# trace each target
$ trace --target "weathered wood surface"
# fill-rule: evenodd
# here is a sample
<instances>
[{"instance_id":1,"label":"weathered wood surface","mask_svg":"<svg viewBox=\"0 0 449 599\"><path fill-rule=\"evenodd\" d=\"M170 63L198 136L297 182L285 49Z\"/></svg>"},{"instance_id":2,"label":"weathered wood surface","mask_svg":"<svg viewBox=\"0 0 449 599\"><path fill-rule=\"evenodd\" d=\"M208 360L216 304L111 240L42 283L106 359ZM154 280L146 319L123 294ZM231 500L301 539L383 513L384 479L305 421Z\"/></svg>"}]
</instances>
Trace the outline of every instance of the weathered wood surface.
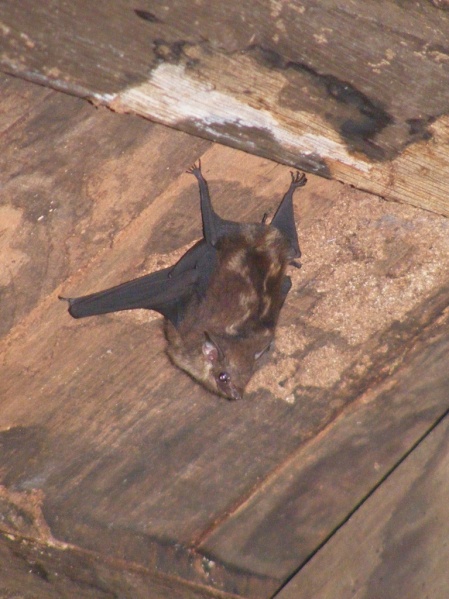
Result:
<instances>
[{"instance_id":1,"label":"weathered wood surface","mask_svg":"<svg viewBox=\"0 0 449 599\"><path fill-rule=\"evenodd\" d=\"M70 275L86 266L98 253L110 247L117 235L178 175L185 170L185 166L211 143L179 133L174 136L166 129L134 117L118 115L112 120L108 110L96 110L78 99L9 77L1 77L0 82L1 111L0 116L0 131L3 150L0 159L1 200L0 204L1 250L6 259L0 263L0 282L2 293L0 308L0 335L5 334ZM166 238L161 243L175 243ZM186 227L195 225L187 222Z\"/></svg>"},{"instance_id":2,"label":"weathered wood surface","mask_svg":"<svg viewBox=\"0 0 449 599\"><path fill-rule=\"evenodd\" d=\"M246 401L231 403L212 397L167 362L159 318L145 311L72 321L56 295L92 291L174 262L201 234L196 182L183 170L200 156L218 212L237 220L257 220L276 205L289 182L288 168L131 117L92 107L78 99L4 77L0 81L1 130L0 145L2 205L2 303L3 339L1 345L0 414L1 530L17 539L19 555L29 562L19 539L30 539L40 547L54 549L54 559L63 562L67 547L85 560L86 576L94 576L96 563L121 564L123 586L137 567L143 578L135 587L159 589L160 577L178 593L184 583L193 596L270 597L447 408L445 369L449 267L448 220L409 206L389 203L333 181L314 177L295 199L304 267L292 273L293 288L282 314L275 350L253 380ZM51 556L40 564L48 572ZM400 389L416 389L412 398Z\"/></svg>"},{"instance_id":3,"label":"weathered wood surface","mask_svg":"<svg viewBox=\"0 0 449 599\"><path fill-rule=\"evenodd\" d=\"M105 104L118 111L135 112L162 123L269 158L338 179L374 193L449 215L449 12L443 3L410 1L402 4L392 0L356 2L345 0L305 0L300 3L273 3L266 0L226 3L219 0L190 2L142 0L137 4L128 0L83 2L17 0L0 4L0 20L2 28L0 65L3 70ZM146 20L135 14L137 8Z\"/></svg>"},{"instance_id":4,"label":"weathered wood surface","mask_svg":"<svg viewBox=\"0 0 449 599\"><path fill-rule=\"evenodd\" d=\"M209 536L202 548L208 554L225 555L248 570L269 572L274 577L282 571L285 577L301 567L328 536L365 498L368 491L375 487L416 441L426 434L449 407L447 393L449 378L446 365L449 348L449 340L443 328L440 335L421 338L400 369L373 390L368 390L323 432L296 452L281 470L265 481L262 493L257 493L241 506L231 518ZM330 578L339 583L346 578L347 572L342 567L339 577L337 567ZM301 597L315 597L315 592L305 593ZM447 317L440 324L447 329ZM306 589L313 589L312 577ZM323 560L315 571L325 567ZM328 580L324 570L322 579ZM245 551L250 545L252 552ZM352 596L342 594L340 598Z\"/></svg>"},{"instance_id":5,"label":"weathered wood surface","mask_svg":"<svg viewBox=\"0 0 449 599\"><path fill-rule=\"evenodd\" d=\"M277 595L276 599L346 599L353 597L360 599L395 599L402 597L409 599L446 599L449 592L449 576L447 566L449 558L448 538L449 534L448 506L449 502L449 419L447 415L437 427L397 469L289 584Z\"/></svg>"},{"instance_id":6,"label":"weathered wood surface","mask_svg":"<svg viewBox=\"0 0 449 599\"><path fill-rule=\"evenodd\" d=\"M115 596L121 599L237 599L237 597L204 588L153 572L150 574L136 564L125 563L123 560L109 559L106 551L101 555L90 553L57 541L39 543L32 539L0 533L0 599L108 599ZM28 507L17 513L17 497L12 498L10 506L5 500L5 496L1 495L2 520L12 515L16 520L34 516L30 507L34 501L31 495L24 502ZM11 507L11 513L7 511Z\"/></svg>"}]
</instances>

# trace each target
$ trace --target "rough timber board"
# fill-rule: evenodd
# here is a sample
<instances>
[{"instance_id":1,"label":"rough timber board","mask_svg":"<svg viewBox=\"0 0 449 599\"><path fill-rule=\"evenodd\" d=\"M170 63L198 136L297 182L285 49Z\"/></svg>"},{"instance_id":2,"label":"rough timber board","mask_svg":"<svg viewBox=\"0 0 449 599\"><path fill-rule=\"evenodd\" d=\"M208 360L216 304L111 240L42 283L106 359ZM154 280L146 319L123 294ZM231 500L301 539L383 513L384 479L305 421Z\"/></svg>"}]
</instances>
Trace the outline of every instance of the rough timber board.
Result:
<instances>
[{"instance_id":1,"label":"rough timber board","mask_svg":"<svg viewBox=\"0 0 449 599\"><path fill-rule=\"evenodd\" d=\"M363 394L351 409L346 410L322 434L300 449L282 469L264 483L263 492L256 493L237 509L233 516L207 538L200 549L214 558L224 556L251 571L262 571L285 580L304 564L310 556L365 498L367 494L435 423L449 408L448 394L449 376L446 368L449 343L447 333L448 315L439 324L440 334L435 338L424 334L399 370L378 387ZM347 572L343 567L337 575L338 570L330 577L337 585L346 578ZM300 597L316 597L309 582L310 594L304 593ZM322 560L316 571L324 566ZM342 594L341 599L351 596Z\"/></svg>"},{"instance_id":2,"label":"rough timber board","mask_svg":"<svg viewBox=\"0 0 449 599\"><path fill-rule=\"evenodd\" d=\"M390 204L339 184L313 177L295 202L303 253L303 269L293 272L294 286L282 315L276 350L256 377L244 402L229 404L207 394L167 362L158 318L143 313L121 314L87 321L72 321L56 298L58 292L86 292L171 263L201 234L196 185L182 170L201 154L217 209L237 220L256 220L275 206L288 181L288 170L268 161L188 137L178 132L93 108L73 98L52 93L20 118L15 113L0 140L5 206L19 213L20 226L9 220L2 238L15 241L2 246L2 262L13 266L17 247L27 254L6 286L11 310L22 296L35 298L12 323L0 349L2 362L0 428L3 497L12 516L2 530L44 544L69 543L101 560L107 546L108 558L243 597L266 597L283 583L299 556L294 544L278 556L279 542L291 529L290 518L279 520L281 504L265 518L265 530L278 521L276 542L266 544L263 559L247 528L233 554L222 543L230 524L252 500L269 505L273 479L282 479L305 441L324 442L336 416L342 419L362 392L396 371L410 347L426 345L429 338L418 337L422 329L443 327L437 320L448 301L449 246L446 219L405 206ZM301 533L314 548L352 505L343 502L327 521L326 531L320 530L322 502L336 502L332 491L323 495ZM425 397L422 410L405 422L400 434L404 450L444 406ZM60 254L59 270L41 271L38 295L32 265L39 265L43 253L50 263ZM377 480L365 469L357 493L367 493ZM26 253L25 235L41 240ZM386 468L397 460L402 448L386 458Z\"/></svg>"},{"instance_id":3,"label":"rough timber board","mask_svg":"<svg viewBox=\"0 0 449 599\"><path fill-rule=\"evenodd\" d=\"M110 247L121 230L133 220L176 175L184 171L186 165L208 147L211 143L178 132L175 136L167 129L135 117L116 115L114 119L106 109L96 110L81 100L9 77L1 76L0 81L1 132L0 179L1 184L0 225L1 232L0 248L5 259L0 264L0 335L4 335L67 277L86 266L94 256ZM193 226L188 221L184 227Z\"/></svg>"},{"instance_id":4,"label":"rough timber board","mask_svg":"<svg viewBox=\"0 0 449 599\"><path fill-rule=\"evenodd\" d=\"M29 114L32 107L44 102L49 98L56 96L51 89L46 88L34 85L27 85L13 77L0 76L0 92L1 100L0 123L0 134L4 135L10 127L15 126L20 119L26 118Z\"/></svg>"},{"instance_id":5,"label":"rough timber board","mask_svg":"<svg viewBox=\"0 0 449 599\"><path fill-rule=\"evenodd\" d=\"M181 580L148 572L139 566L112 559L108 559L108 555L96 555L57 542L49 543L38 543L31 539L16 537L10 534L0 534L0 599L109 599L116 596L122 599L238 599L235 595L225 594L195 585L190 585ZM5 516L5 504L2 502L2 516ZM23 517L23 513L15 516Z\"/></svg>"},{"instance_id":6,"label":"rough timber board","mask_svg":"<svg viewBox=\"0 0 449 599\"><path fill-rule=\"evenodd\" d=\"M394 0L351 2L344 0L305 0L300 3L273 3L268 0L226 3L219 0L190 2L142 0L138 5L130 0L85 2L19 0L0 4L0 20L2 24L1 63L3 70L103 103L118 111L133 111L154 120L282 162L333 177L388 198L406 202L448 215L449 145L449 14L439 2L415 2L399 3ZM147 13L147 21L136 16L135 8Z\"/></svg>"},{"instance_id":7,"label":"rough timber board","mask_svg":"<svg viewBox=\"0 0 449 599\"><path fill-rule=\"evenodd\" d=\"M449 557L449 547L447 542L449 531L447 512L449 501L449 420L447 416L437 427L382 485L288 585L275 598L280 599L346 599L353 597L360 599L372 599L377 596L386 599L395 599L402 597L409 599L446 599L449 592L449 580L447 568Z\"/></svg>"}]
</instances>

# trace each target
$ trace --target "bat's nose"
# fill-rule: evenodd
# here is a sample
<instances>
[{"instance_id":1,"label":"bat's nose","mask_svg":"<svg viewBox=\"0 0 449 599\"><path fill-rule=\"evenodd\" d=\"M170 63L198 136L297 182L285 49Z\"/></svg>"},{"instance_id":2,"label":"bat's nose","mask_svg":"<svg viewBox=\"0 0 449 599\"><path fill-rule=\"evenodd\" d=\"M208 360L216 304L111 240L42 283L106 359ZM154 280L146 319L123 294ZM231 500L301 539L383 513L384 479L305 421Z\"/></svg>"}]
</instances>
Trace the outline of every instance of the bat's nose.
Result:
<instances>
[{"instance_id":1,"label":"bat's nose","mask_svg":"<svg viewBox=\"0 0 449 599\"><path fill-rule=\"evenodd\" d=\"M236 386L231 384L229 389L230 393L230 398L233 400L238 400L242 399L243 395L243 390L239 390Z\"/></svg>"}]
</instances>

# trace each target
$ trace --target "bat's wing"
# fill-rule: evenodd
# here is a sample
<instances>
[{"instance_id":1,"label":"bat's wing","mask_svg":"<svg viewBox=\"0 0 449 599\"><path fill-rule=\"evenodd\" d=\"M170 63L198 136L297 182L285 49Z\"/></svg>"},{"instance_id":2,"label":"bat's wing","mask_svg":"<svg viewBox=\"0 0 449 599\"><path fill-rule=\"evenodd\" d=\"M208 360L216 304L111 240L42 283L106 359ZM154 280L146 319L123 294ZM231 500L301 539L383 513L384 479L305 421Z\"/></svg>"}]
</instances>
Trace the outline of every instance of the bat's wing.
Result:
<instances>
[{"instance_id":1,"label":"bat's wing","mask_svg":"<svg viewBox=\"0 0 449 599\"><path fill-rule=\"evenodd\" d=\"M197 178L200 192L200 202L203 226L203 233L205 242L211 247L215 247L219 239L224 236L240 232L241 228L241 224L220 218L214 210L211 202L207 183L202 174L201 169L201 162L198 160L198 165L194 164L187 172L194 175Z\"/></svg>"},{"instance_id":2,"label":"bat's wing","mask_svg":"<svg viewBox=\"0 0 449 599\"><path fill-rule=\"evenodd\" d=\"M78 318L137 308L151 309L159 312L172 321L177 321L182 302L187 302L192 295L198 277L194 270L188 271L177 276L170 277L171 268L167 268L99 292L76 298L65 298L69 303L69 312L74 318Z\"/></svg>"},{"instance_id":3,"label":"bat's wing","mask_svg":"<svg viewBox=\"0 0 449 599\"><path fill-rule=\"evenodd\" d=\"M171 268L170 277L178 277L192 271L196 273L195 293L201 299L205 294L209 283L210 277L216 265L217 255L217 250L203 239L189 249L179 261Z\"/></svg>"},{"instance_id":4,"label":"bat's wing","mask_svg":"<svg viewBox=\"0 0 449 599\"><path fill-rule=\"evenodd\" d=\"M241 224L223 219L217 215L212 206L208 189L207 183L202 174L200 161L194 165L187 171L197 178L199 186L204 239L209 246L215 247L219 239L224 236L237 233L241 230ZM270 224L277 228L290 241L295 258L300 257L301 253L300 251L293 211L293 194L296 189L305 185L307 181L305 174L295 173L291 173L292 180L289 188L278 208Z\"/></svg>"},{"instance_id":5,"label":"bat's wing","mask_svg":"<svg viewBox=\"0 0 449 599\"><path fill-rule=\"evenodd\" d=\"M69 312L73 317L78 318L124 310L141 308L154 310L160 313L177 326L184 316L186 308L193 298L202 298L206 293L210 278L216 264L216 253L215 244L222 235L231 231L239 231L239 225L222 219L213 211L206 182L198 165L192 167L189 171L197 177L199 183L204 234L204 238L198 242L173 266L102 291L77 298L60 298L69 301Z\"/></svg>"},{"instance_id":6,"label":"bat's wing","mask_svg":"<svg viewBox=\"0 0 449 599\"><path fill-rule=\"evenodd\" d=\"M194 296L200 297L204 294L214 267L216 250L210 247L202 240L193 246L178 262L175 266L163 269L147 275L99 292L76 298L60 298L69 301L69 312L74 318L78 318L131 309L143 308L158 311L176 326L182 320L186 307Z\"/></svg>"},{"instance_id":7,"label":"bat's wing","mask_svg":"<svg viewBox=\"0 0 449 599\"><path fill-rule=\"evenodd\" d=\"M78 318L124 310L141 308L154 310L160 313L177 326L184 316L186 308L193 298L202 298L206 293L211 275L216 265L217 259L215 246L221 237L241 232L241 224L220 218L213 210L206 181L201 172L201 166L199 162L188 171L196 177L199 185L204 238L197 243L173 266L102 291L77 298L60 298L69 301L69 312L73 317ZM300 252L294 219L292 199L294 190L306 183L305 175L292 174L292 182L273 218L271 225L275 226L290 240L295 256L299 256Z\"/></svg>"},{"instance_id":8,"label":"bat's wing","mask_svg":"<svg viewBox=\"0 0 449 599\"><path fill-rule=\"evenodd\" d=\"M270 224L275 227L284 234L286 238L290 241L293 250L297 258L301 256L294 217L293 204L293 194L296 188L304 186L307 181L305 174L295 173L291 172L292 180L289 188L282 200Z\"/></svg>"}]
</instances>

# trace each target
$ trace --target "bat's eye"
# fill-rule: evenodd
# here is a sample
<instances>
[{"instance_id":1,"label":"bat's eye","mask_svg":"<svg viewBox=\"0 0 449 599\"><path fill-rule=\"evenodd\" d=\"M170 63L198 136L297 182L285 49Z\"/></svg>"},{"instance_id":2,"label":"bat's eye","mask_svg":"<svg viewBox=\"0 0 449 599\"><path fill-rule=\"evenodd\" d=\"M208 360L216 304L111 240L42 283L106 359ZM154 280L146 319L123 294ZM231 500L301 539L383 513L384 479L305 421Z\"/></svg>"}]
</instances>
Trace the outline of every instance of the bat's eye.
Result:
<instances>
[{"instance_id":1,"label":"bat's eye","mask_svg":"<svg viewBox=\"0 0 449 599\"><path fill-rule=\"evenodd\" d=\"M218 380L222 383L227 383L229 382L231 377L230 376L227 372L221 372L218 376Z\"/></svg>"}]
</instances>

